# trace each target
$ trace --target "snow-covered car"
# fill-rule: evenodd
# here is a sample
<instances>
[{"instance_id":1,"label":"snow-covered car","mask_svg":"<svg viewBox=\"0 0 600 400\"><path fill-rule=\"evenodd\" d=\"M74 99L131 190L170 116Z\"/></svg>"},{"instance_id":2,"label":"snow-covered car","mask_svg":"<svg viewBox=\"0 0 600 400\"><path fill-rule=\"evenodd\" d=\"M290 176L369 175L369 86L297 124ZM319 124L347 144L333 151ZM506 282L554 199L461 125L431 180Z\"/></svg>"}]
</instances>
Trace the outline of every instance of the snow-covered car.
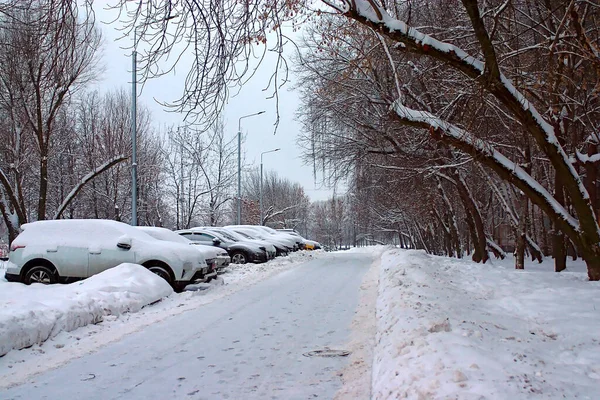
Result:
<instances>
[{"instance_id":1,"label":"snow-covered car","mask_svg":"<svg viewBox=\"0 0 600 400\"><path fill-rule=\"evenodd\" d=\"M5 277L8 281L30 284L36 282L49 284L60 282L67 282L86 278L123 263L134 263L142 265L163 278L176 290L182 290L187 284L200 280L207 265L205 259L200 252L186 245L161 241L136 228L121 222L106 220L50 220L30 223L22 225L22 231L12 243L6 270Z\"/></svg>"},{"instance_id":2,"label":"snow-covered car","mask_svg":"<svg viewBox=\"0 0 600 400\"><path fill-rule=\"evenodd\" d=\"M300 235L299 233L292 229L277 229L277 231L295 236L301 239L305 250L314 250L321 249L321 246L319 242L307 239Z\"/></svg>"},{"instance_id":3,"label":"snow-covered car","mask_svg":"<svg viewBox=\"0 0 600 400\"><path fill-rule=\"evenodd\" d=\"M237 231L242 231L247 234L260 239L265 240L272 243L276 246L285 246L287 249L287 251L295 251L299 249L299 240L288 235L284 234L278 234L275 230L276 234L273 234L267 230L263 226L255 225L233 225L225 227L232 230L233 229Z\"/></svg>"},{"instance_id":4,"label":"snow-covered car","mask_svg":"<svg viewBox=\"0 0 600 400\"><path fill-rule=\"evenodd\" d=\"M256 263L262 263L268 261L268 257L265 248L254 243L231 240L218 233L200 228L192 228L174 232L189 240L203 244L219 247L226 250L229 254L231 258L231 262L237 264L244 264L249 262Z\"/></svg>"},{"instance_id":5,"label":"snow-covered car","mask_svg":"<svg viewBox=\"0 0 600 400\"><path fill-rule=\"evenodd\" d=\"M265 248L269 260L275 258L277 253L274 245L264 240L254 239L251 237L242 233L237 232L233 230L221 227L204 227L204 229L216 232L232 240L254 243Z\"/></svg>"},{"instance_id":6,"label":"snow-covered car","mask_svg":"<svg viewBox=\"0 0 600 400\"><path fill-rule=\"evenodd\" d=\"M243 226L231 226L225 228L254 241L260 241L269 243L275 248L276 252L276 256L286 256L293 250L291 246L290 248L290 243L277 240L273 240L273 238L267 238L266 234L262 232L256 231L247 227Z\"/></svg>"},{"instance_id":7,"label":"snow-covered car","mask_svg":"<svg viewBox=\"0 0 600 400\"><path fill-rule=\"evenodd\" d=\"M190 241L168 229L160 227L137 227L149 235L159 240L187 245L193 245L195 249L201 252L209 266L204 277L207 281L216 276L217 272L221 272L224 268L228 266L230 262L230 257L226 251L217 247L204 245L199 243Z\"/></svg>"}]
</instances>

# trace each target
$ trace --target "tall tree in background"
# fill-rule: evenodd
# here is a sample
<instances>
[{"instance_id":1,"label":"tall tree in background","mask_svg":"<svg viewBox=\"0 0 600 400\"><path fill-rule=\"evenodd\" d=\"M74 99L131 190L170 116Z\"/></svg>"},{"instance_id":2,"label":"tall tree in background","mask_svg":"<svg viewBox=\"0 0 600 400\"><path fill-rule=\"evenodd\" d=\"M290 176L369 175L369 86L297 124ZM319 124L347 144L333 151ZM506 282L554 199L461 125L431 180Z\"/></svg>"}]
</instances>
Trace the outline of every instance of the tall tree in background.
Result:
<instances>
[{"instance_id":1,"label":"tall tree in background","mask_svg":"<svg viewBox=\"0 0 600 400\"><path fill-rule=\"evenodd\" d=\"M5 15L0 19L0 44L2 48L0 59L0 111L5 117L2 132L3 162L0 168L1 195L0 208L9 231L10 239L14 238L20 225L30 219L46 219L49 184L53 177L49 176L49 158L55 156L53 138L55 133L60 127L60 116L73 94L94 76L97 50L100 44L100 35L89 15L82 19L68 7L55 6L53 1L27 1L27 9L18 9L10 17Z\"/></svg>"},{"instance_id":2,"label":"tall tree in background","mask_svg":"<svg viewBox=\"0 0 600 400\"><path fill-rule=\"evenodd\" d=\"M223 222L226 205L232 198L233 187L236 175L236 144L234 139L225 140L223 122L219 118L209 131L203 132L187 127L179 127L168 131L169 146L165 152L166 167L168 176L167 184L169 196L174 208L176 218L174 226L178 229L183 229L198 225L207 225L214 226Z\"/></svg>"},{"instance_id":3,"label":"tall tree in background","mask_svg":"<svg viewBox=\"0 0 600 400\"><path fill-rule=\"evenodd\" d=\"M246 223L266 225L276 228L296 228L306 223L308 208L310 201L308 197L305 193L302 186L278 175L275 171L268 170L264 173L263 180L263 220L260 222L260 209L252 219L246 219ZM243 191L245 203L258 206L260 197L260 171L253 170L245 176ZM244 215L245 219L249 216Z\"/></svg>"}]
</instances>

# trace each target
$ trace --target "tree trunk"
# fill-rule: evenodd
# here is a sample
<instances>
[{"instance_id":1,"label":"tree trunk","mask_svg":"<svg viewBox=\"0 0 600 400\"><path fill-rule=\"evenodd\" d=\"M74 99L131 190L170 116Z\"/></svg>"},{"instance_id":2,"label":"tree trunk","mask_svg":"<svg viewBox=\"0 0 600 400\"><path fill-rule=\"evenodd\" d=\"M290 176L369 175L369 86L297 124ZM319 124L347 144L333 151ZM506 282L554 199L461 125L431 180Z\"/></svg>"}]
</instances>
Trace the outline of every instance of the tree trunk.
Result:
<instances>
[{"instance_id":1,"label":"tree trunk","mask_svg":"<svg viewBox=\"0 0 600 400\"><path fill-rule=\"evenodd\" d=\"M552 242L553 252L555 264L555 272L560 272L566 269L566 253L565 242L564 238L563 233L555 222L554 226ZM557 172L555 176L555 197L558 202L563 206L565 202L564 199L564 195L563 186L560 178Z\"/></svg>"},{"instance_id":2,"label":"tree trunk","mask_svg":"<svg viewBox=\"0 0 600 400\"><path fill-rule=\"evenodd\" d=\"M583 248L580 249L582 258L586 263L588 271L588 277L590 281L600 281L600 245L596 243L589 246L580 246Z\"/></svg>"},{"instance_id":3,"label":"tree trunk","mask_svg":"<svg viewBox=\"0 0 600 400\"><path fill-rule=\"evenodd\" d=\"M462 252L460 240L458 232L458 228L456 222L456 216L452 206L440 180L438 178L438 189L447 211L448 224L450 231L451 238L451 242L458 258L462 258Z\"/></svg>"},{"instance_id":4,"label":"tree trunk","mask_svg":"<svg viewBox=\"0 0 600 400\"><path fill-rule=\"evenodd\" d=\"M467 218L467 222L472 233L473 244L475 249L472 259L476 262L481 262L485 263L489 258L484 227L481 215L478 208L473 199L464 181L457 171L454 176L459 195L467 213L472 218Z\"/></svg>"},{"instance_id":5,"label":"tree trunk","mask_svg":"<svg viewBox=\"0 0 600 400\"><path fill-rule=\"evenodd\" d=\"M555 268L555 272L560 272L566 269L566 251L564 241L563 233L555 226L552 238L552 250L554 258Z\"/></svg>"}]
</instances>

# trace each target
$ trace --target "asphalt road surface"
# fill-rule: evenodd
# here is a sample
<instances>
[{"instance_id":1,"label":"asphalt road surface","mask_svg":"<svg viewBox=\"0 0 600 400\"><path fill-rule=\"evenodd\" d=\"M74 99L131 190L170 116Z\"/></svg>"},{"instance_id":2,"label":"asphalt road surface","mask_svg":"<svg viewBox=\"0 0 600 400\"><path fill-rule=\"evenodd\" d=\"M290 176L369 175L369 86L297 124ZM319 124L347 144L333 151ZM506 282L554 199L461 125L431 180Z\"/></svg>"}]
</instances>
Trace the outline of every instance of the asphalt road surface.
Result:
<instances>
[{"instance_id":1,"label":"asphalt road surface","mask_svg":"<svg viewBox=\"0 0 600 400\"><path fill-rule=\"evenodd\" d=\"M63 366L33 377L29 383L0 391L0 399L251 399L331 399L342 385L338 372L347 364L347 358L308 357L302 354L326 348L343 349L349 338L349 328L357 306L360 283L372 260L371 255L352 253L332 253L318 258L212 303L170 318L100 349L94 353L74 360Z\"/></svg>"}]
</instances>

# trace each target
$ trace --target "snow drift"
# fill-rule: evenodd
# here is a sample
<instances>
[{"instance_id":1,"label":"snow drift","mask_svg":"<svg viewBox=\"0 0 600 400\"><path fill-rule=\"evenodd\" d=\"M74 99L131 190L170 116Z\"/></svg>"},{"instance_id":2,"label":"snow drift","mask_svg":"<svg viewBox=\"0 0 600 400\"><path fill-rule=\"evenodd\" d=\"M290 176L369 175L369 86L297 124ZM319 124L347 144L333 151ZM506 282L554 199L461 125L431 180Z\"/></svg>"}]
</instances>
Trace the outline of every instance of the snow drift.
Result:
<instances>
[{"instance_id":1,"label":"snow drift","mask_svg":"<svg viewBox=\"0 0 600 400\"><path fill-rule=\"evenodd\" d=\"M600 321L599 282L588 282L583 264L580 272L553 273L551 260L543 265L528 265L524 271L514 271L513 260L482 265L468 261L428 255L421 251L391 250L382 256L377 307L377 333L372 376L373 399L455 399L541 398L548 399L579 398L597 398L600 385L600 346L598 340Z\"/></svg>"},{"instance_id":2,"label":"snow drift","mask_svg":"<svg viewBox=\"0 0 600 400\"><path fill-rule=\"evenodd\" d=\"M0 355L4 355L13 349L19 349L42 343L62 331L71 331L79 327L100 322L106 315L117 315L127 312L137 312L143 307L170 295L173 291L166 281L139 265L135 264L122 264L82 281L67 285L47 285L35 284L28 286L22 284L0 281Z\"/></svg>"}]
</instances>

